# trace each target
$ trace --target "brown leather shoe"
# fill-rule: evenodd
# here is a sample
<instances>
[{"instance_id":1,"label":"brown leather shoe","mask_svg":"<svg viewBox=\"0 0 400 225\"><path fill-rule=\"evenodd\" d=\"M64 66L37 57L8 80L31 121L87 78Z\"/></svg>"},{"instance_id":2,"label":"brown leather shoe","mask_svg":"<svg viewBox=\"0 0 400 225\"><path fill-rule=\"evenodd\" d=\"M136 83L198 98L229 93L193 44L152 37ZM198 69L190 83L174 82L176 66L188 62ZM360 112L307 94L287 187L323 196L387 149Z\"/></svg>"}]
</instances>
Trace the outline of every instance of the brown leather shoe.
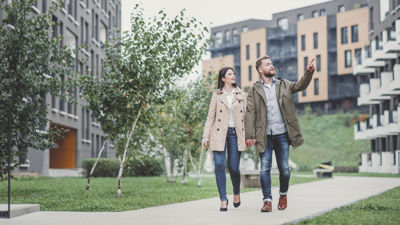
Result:
<instances>
[{"instance_id":1,"label":"brown leather shoe","mask_svg":"<svg viewBox=\"0 0 400 225\"><path fill-rule=\"evenodd\" d=\"M285 210L287 207L287 196L285 195L281 195L279 199L278 208L278 210Z\"/></svg>"},{"instance_id":2,"label":"brown leather shoe","mask_svg":"<svg viewBox=\"0 0 400 225\"><path fill-rule=\"evenodd\" d=\"M264 202L262 209L261 207L261 212L271 212L272 210L272 206L271 202L267 201L268 202Z\"/></svg>"}]
</instances>

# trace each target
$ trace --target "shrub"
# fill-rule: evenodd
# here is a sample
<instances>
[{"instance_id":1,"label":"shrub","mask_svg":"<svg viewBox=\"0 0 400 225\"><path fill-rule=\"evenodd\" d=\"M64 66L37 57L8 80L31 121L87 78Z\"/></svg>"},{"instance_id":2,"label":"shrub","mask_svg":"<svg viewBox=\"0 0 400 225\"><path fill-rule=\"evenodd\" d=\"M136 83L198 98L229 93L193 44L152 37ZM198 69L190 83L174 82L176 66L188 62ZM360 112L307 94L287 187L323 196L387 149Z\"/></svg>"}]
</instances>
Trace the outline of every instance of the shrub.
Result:
<instances>
[{"instance_id":1,"label":"shrub","mask_svg":"<svg viewBox=\"0 0 400 225\"><path fill-rule=\"evenodd\" d=\"M358 173L358 167L352 166L335 166L334 171L335 172L351 173Z\"/></svg>"},{"instance_id":2,"label":"shrub","mask_svg":"<svg viewBox=\"0 0 400 225\"><path fill-rule=\"evenodd\" d=\"M162 174L164 170L162 165L162 161L159 159L149 156L145 156L142 155L138 156L127 159L124 171L125 176L158 176Z\"/></svg>"},{"instance_id":3,"label":"shrub","mask_svg":"<svg viewBox=\"0 0 400 225\"><path fill-rule=\"evenodd\" d=\"M300 165L298 169L299 172L307 172L312 171L312 167L309 165Z\"/></svg>"},{"instance_id":4,"label":"shrub","mask_svg":"<svg viewBox=\"0 0 400 225\"><path fill-rule=\"evenodd\" d=\"M94 171L93 176L94 177L117 177L120 164L120 163L118 159L116 159L100 158ZM86 173L85 176L87 177L90 173L90 169L91 171L92 167L96 160L95 158L86 158L82 163L82 167Z\"/></svg>"}]
</instances>

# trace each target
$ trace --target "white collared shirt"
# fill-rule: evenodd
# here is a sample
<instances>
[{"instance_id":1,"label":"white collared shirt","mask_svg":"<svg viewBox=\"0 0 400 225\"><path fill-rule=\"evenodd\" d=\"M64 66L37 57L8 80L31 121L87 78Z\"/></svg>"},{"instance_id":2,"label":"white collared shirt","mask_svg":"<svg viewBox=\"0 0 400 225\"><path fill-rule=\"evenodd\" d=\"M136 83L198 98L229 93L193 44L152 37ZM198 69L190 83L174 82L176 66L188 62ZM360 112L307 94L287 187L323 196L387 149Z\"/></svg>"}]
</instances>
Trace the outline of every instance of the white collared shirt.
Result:
<instances>
[{"instance_id":1,"label":"white collared shirt","mask_svg":"<svg viewBox=\"0 0 400 225\"><path fill-rule=\"evenodd\" d=\"M232 110L232 103L235 90L235 88L232 88L232 92L230 94L228 93L224 90L223 91L224 95L225 94L229 108L230 114L229 120L229 124L228 127L235 127L233 111Z\"/></svg>"}]
</instances>

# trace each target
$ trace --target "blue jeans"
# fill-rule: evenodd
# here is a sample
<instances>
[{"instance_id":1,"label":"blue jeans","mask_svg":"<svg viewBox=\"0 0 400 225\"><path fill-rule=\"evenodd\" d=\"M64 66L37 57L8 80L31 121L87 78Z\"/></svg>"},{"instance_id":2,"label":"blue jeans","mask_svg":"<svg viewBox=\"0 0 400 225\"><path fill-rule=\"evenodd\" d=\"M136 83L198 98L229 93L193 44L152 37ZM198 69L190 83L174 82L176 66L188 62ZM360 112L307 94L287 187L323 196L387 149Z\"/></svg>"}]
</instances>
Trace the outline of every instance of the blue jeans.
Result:
<instances>
[{"instance_id":1,"label":"blue jeans","mask_svg":"<svg viewBox=\"0 0 400 225\"><path fill-rule=\"evenodd\" d=\"M225 160L226 162L226 149L228 149L228 168L230 175L233 187L233 193L237 196L240 192L240 172L239 168L241 151L240 153L238 150L237 136L234 128L229 127L227 133L224 151L213 151L214 164L215 168L215 173L218 190L221 202L227 200L226 187Z\"/></svg>"},{"instance_id":2,"label":"blue jeans","mask_svg":"<svg viewBox=\"0 0 400 225\"><path fill-rule=\"evenodd\" d=\"M276 135L268 135L266 147L264 152L259 154L261 163L260 180L263 196L263 202L272 201L271 188L271 178L270 174L272 163L272 151L275 150L276 160L280 175L279 174L280 186L280 195L286 195L288 190L290 176L289 163L288 165L289 155L289 147L288 136L287 132L282 134Z\"/></svg>"}]
</instances>

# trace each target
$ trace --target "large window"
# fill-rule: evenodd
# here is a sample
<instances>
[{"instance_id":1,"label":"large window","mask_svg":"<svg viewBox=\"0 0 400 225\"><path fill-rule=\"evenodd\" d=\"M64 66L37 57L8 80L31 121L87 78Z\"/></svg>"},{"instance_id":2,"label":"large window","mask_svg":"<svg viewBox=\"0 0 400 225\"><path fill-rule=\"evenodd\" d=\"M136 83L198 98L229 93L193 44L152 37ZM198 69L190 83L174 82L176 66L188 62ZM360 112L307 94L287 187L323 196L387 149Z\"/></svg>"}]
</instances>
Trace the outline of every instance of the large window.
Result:
<instances>
[{"instance_id":1,"label":"large window","mask_svg":"<svg viewBox=\"0 0 400 225\"><path fill-rule=\"evenodd\" d=\"M347 27L342 27L341 30L341 44L347 44L348 42L348 40Z\"/></svg>"},{"instance_id":2,"label":"large window","mask_svg":"<svg viewBox=\"0 0 400 225\"><path fill-rule=\"evenodd\" d=\"M231 42L231 38L232 40L231 35L231 30L226 30L225 33L225 42L228 44L232 43Z\"/></svg>"},{"instance_id":3,"label":"large window","mask_svg":"<svg viewBox=\"0 0 400 225\"><path fill-rule=\"evenodd\" d=\"M308 64L308 57L304 57L304 69L305 71Z\"/></svg>"},{"instance_id":4,"label":"large window","mask_svg":"<svg viewBox=\"0 0 400 225\"><path fill-rule=\"evenodd\" d=\"M233 39L233 44L238 44L239 42L239 34L237 29L235 27L232 31Z\"/></svg>"},{"instance_id":5,"label":"large window","mask_svg":"<svg viewBox=\"0 0 400 225\"><path fill-rule=\"evenodd\" d=\"M278 25L281 29L286 30L288 29L288 19L286 18L282 18L278 19Z\"/></svg>"},{"instance_id":6,"label":"large window","mask_svg":"<svg viewBox=\"0 0 400 225\"><path fill-rule=\"evenodd\" d=\"M258 43L256 44L257 58L259 58L261 54L260 50L261 51L260 47L260 43Z\"/></svg>"},{"instance_id":7,"label":"large window","mask_svg":"<svg viewBox=\"0 0 400 225\"><path fill-rule=\"evenodd\" d=\"M354 42L358 42L358 25L353 25L355 26L351 26L351 41Z\"/></svg>"},{"instance_id":8,"label":"large window","mask_svg":"<svg viewBox=\"0 0 400 225\"><path fill-rule=\"evenodd\" d=\"M313 36L313 42L314 46L313 44L315 50L316 49L318 48L318 33L314 33Z\"/></svg>"},{"instance_id":9,"label":"large window","mask_svg":"<svg viewBox=\"0 0 400 225\"><path fill-rule=\"evenodd\" d=\"M306 47L305 39L305 35L302 35L301 38L301 50L304 51L305 51Z\"/></svg>"},{"instance_id":10,"label":"large window","mask_svg":"<svg viewBox=\"0 0 400 225\"><path fill-rule=\"evenodd\" d=\"M306 95L306 90L303 90L302 92L302 96L305 97Z\"/></svg>"},{"instance_id":11,"label":"large window","mask_svg":"<svg viewBox=\"0 0 400 225\"><path fill-rule=\"evenodd\" d=\"M314 81L314 93L315 95L319 95L319 82L318 78L315 78Z\"/></svg>"},{"instance_id":12,"label":"large window","mask_svg":"<svg viewBox=\"0 0 400 225\"><path fill-rule=\"evenodd\" d=\"M345 67L351 67L352 65L352 61L351 50L346 50L345 53Z\"/></svg>"},{"instance_id":13,"label":"large window","mask_svg":"<svg viewBox=\"0 0 400 225\"><path fill-rule=\"evenodd\" d=\"M361 56L361 48L357 48L359 49L355 49L355 61L357 65L361 65L362 61Z\"/></svg>"},{"instance_id":14,"label":"large window","mask_svg":"<svg viewBox=\"0 0 400 225\"><path fill-rule=\"evenodd\" d=\"M314 18L318 17L318 12L319 11L315 10L313 11L312 12L312 17Z\"/></svg>"},{"instance_id":15,"label":"large window","mask_svg":"<svg viewBox=\"0 0 400 225\"><path fill-rule=\"evenodd\" d=\"M339 5L338 8L338 12L345 12L345 6L343 5Z\"/></svg>"},{"instance_id":16,"label":"large window","mask_svg":"<svg viewBox=\"0 0 400 225\"><path fill-rule=\"evenodd\" d=\"M249 81L252 81L252 67L250 66L248 66L248 77Z\"/></svg>"},{"instance_id":17,"label":"large window","mask_svg":"<svg viewBox=\"0 0 400 225\"><path fill-rule=\"evenodd\" d=\"M325 9L321 9L320 12L320 16L325 16L326 14L326 13Z\"/></svg>"},{"instance_id":18,"label":"large window","mask_svg":"<svg viewBox=\"0 0 400 225\"><path fill-rule=\"evenodd\" d=\"M247 26L243 26L242 28L242 32L247 32L248 31L248 27Z\"/></svg>"},{"instance_id":19,"label":"large window","mask_svg":"<svg viewBox=\"0 0 400 225\"><path fill-rule=\"evenodd\" d=\"M215 34L214 39L215 47L218 48L222 46L223 40L223 36L222 32L218 32L216 33Z\"/></svg>"},{"instance_id":20,"label":"large window","mask_svg":"<svg viewBox=\"0 0 400 225\"><path fill-rule=\"evenodd\" d=\"M304 20L304 15L302 14L298 14L297 16L297 20L300 21Z\"/></svg>"},{"instance_id":21,"label":"large window","mask_svg":"<svg viewBox=\"0 0 400 225\"><path fill-rule=\"evenodd\" d=\"M249 60L250 58L250 46L248 45L246 45L246 59Z\"/></svg>"},{"instance_id":22,"label":"large window","mask_svg":"<svg viewBox=\"0 0 400 225\"><path fill-rule=\"evenodd\" d=\"M321 70L321 57L322 56L318 55L316 57L316 68L317 72L320 72Z\"/></svg>"}]
</instances>

